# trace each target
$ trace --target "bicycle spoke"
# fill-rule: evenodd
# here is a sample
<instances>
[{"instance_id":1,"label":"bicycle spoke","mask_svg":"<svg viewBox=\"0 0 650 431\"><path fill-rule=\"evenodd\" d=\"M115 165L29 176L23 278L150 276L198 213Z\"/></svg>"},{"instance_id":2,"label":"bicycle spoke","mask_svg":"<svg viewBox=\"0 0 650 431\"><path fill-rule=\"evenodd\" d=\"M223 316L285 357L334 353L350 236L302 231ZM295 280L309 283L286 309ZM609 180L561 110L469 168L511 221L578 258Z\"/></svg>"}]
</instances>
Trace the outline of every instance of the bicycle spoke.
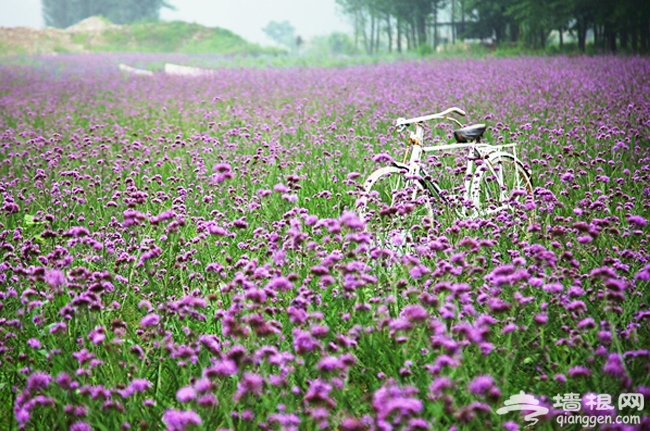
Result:
<instances>
[{"instance_id":1,"label":"bicycle spoke","mask_svg":"<svg viewBox=\"0 0 650 431\"><path fill-rule=\"evenodd\" d=\"M482 168L472 186L472 195L475 207L474 217L494 217L501 222L510 233L517 233L515 239L523 238L530 223L531 219L524 209L526 198L532 195L532 184L528 175L522 166L509 155L503 154L494 157L490 160L486 160L487 166Z\"/></svg>"},{"instance_id":2,"label":"bicycle spoke","mask_svg":"<svg viewBox=\"0 0 650 431\"><path fill-rule=\"evenodd\" d=\"M432 215L431 202L431 197L418 181L407 181L401 172L388 172L377 176L370 185L370 189L365 193L357 208L359 215L366 223L367 230L372 233L375 239L375 245L383 248L401 246L414 241L414 229L423 226Z\"/></svg>"}]
</instances>

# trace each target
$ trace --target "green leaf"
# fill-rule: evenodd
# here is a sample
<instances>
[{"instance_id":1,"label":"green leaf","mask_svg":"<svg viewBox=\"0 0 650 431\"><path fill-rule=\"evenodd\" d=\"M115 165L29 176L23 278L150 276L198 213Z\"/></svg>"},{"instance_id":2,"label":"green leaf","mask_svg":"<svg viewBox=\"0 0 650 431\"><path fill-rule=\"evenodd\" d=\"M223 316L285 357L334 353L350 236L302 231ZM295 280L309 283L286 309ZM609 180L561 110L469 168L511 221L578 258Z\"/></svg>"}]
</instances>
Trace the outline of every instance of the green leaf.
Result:
<instances>
[{"instance_id":1,"label":"green leaf","mask_svg":"<svg viewBox=\"0 0 650 431\"><path fill-rule=\"evenodd\" d=\"M26 225L31 225L35 224L34 217L34 216L27 214L25 214L23 220Z\"/></svg>"},{"instance_id":2,"label":"green leaf","mask_svg":"<svg viewBox=\"0 0 650 431\"><path fill-rule=\"evenodd\" d=\"M23 221L26 226L41 225L45 224L45 222L37 222L35 221L35 217L29 214L25 214L23 220Z\"/></svg>"}]
</instances>

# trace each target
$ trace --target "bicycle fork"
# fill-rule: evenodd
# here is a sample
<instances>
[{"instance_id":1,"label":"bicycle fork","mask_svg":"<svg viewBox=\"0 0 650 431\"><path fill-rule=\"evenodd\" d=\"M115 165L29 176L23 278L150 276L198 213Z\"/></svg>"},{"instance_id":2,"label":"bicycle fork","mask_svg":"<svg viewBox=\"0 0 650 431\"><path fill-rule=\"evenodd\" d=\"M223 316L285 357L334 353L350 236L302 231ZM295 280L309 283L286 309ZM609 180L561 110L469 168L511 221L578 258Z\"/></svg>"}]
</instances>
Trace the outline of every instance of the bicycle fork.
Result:
<instances>
[{"instance_id":1,"label":"bicycle fork","mask_svg":"<svg viewBox=\"0 0 650 431\"><path fill-rule=\"evenodd\" d=\"M410 176L416 179L420 172L420 159L423 151L422 146L424 130L421 124L416 124L416 131L410 133L409 141L409 145L404 157L404 165L405 163L410 151L410 158L408 166L409 168L409 176Z\"/></svg>"},{"instance_id":2,"label":"bicycle fork","mask_svg":"<svg viewBox=\"0 0 650 431\"><path fill-rule=\"evenodd\" d=\"M435 182L428 179L428 175L425 170L421 167L420 160L423 153L422 145L424 132L423 128L420 124L416 124L416 131L411 133L409 139L409 145L403 159L403 165L406 165L407 159L409 159L408 168L408 176L421 184L422 188L432 196L441 199L444 203L448 202L447 198L443 196L440 189ZM414 189L412 198L415 200L418 191Z\"/></svg>"}]
</instances>

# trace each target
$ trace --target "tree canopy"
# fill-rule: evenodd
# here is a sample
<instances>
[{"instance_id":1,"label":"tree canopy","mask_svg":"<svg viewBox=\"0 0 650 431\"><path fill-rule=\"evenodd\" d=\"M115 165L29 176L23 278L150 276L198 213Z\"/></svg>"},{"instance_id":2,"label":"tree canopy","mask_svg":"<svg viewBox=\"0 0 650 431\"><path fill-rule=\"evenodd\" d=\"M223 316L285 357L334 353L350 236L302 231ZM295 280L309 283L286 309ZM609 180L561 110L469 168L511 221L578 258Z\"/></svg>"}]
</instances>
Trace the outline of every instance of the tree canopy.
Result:
<instances>
[{"instance_id":1,"label":"tree canopy","mask_svg":"<svg viewBox=\"0 0 650 431\"><path fill-rule=\"evenodd\" d=\"M286 20L282 22L270 21L262 30L271 40L292 50L296 48L298 44L297 41L299 40L295 33L295 28L290 23L290 22Z\"/></svg>"},{"instance_id":2,"label":"tree canopy","mask_svg":"<svg viewBox=\"0 0 650 431\"><path fill-rule=\"evenodd\" d=\"M407 49L438 46L438 29L442 26L451 27L453 37L480 38L490 38L497 44L516 42L534 48L544 48L552 32L556 32L561 46L566 34L573 36L581 51L585 51L587 34L592 34L595 45L613 51L620 48L634 52L647 52L650 47L650 2L645 0L417 0L336 0L343 13L348 16L354 27L355 43L370 53L383 49L402 51L404 42ZM446 17L447 22L440 22L440 16Z\"/></svg>"},{"instance_id":3,"label":"tree canopy","mask_svg":"<svg viewBox=\"0 0 650 431\"><path fill-rule=\"evenodd\" d=\"M42 10L46 26L61 28L68 27L88 17L100 15L117 24L124 24L147 19L158 19L161 7L174 8L164 0L42 0Z\"/></svg>"}]
</instances>

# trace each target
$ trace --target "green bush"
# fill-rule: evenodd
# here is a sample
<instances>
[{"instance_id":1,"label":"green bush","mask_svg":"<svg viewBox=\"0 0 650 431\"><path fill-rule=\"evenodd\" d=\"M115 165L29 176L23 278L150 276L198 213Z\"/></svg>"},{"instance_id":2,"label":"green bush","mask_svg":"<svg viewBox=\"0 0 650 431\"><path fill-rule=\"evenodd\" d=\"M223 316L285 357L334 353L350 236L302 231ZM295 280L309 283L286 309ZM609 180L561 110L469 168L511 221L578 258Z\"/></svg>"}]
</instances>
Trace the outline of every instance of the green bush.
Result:
<instances>
[{"instance_id":1,"label":"green bush","mask_svg":"<svg viewBox=\"0 0 650 431\"><path fill-rule=\"evenodd\" d=\"M416 51L421 56L428 56L435 53L435 49L431 46L427 44L422 44L420 45L419 45Z\"/></svg>"}]
</instances>

